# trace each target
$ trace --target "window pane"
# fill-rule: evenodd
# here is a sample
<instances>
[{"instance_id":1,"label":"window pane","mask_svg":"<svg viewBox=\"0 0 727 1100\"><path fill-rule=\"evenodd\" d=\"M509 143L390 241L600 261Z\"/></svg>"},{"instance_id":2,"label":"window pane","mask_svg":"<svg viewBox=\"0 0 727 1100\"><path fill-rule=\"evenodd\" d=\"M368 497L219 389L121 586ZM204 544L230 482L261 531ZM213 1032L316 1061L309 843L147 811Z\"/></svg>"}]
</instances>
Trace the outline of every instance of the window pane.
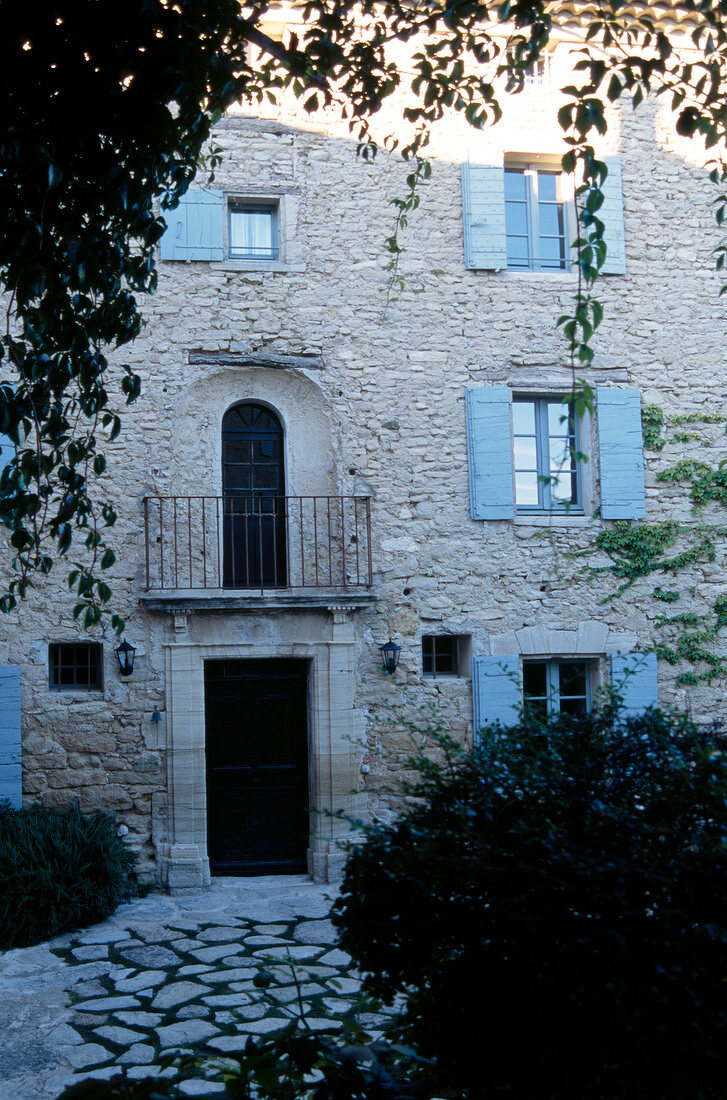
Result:
<instances>
[{"instance_id":1,"label":"window pane","mask_svg":"<svg viewBox=\"0 0 727 1100\"><path fill-rule=\"evenodd\" d=\"M570 439L550 439L550 460L551 472L556 471L570 471L572 460L570 452Z\"/></svg>"},{"instance_id":2,"label":"window pane","mask_svg":"<svg viewBox=\"0 0 727 1100\"><path fill-rule=\"evenodd\" d=\"M240 489L249 489L251 485L250 467L241 465L237 466L227 465L225 468L225 488L229 490Z\"/></svg>"},{"instance_id":3,"label":"window pane","mask_svg":"<svg viewBox=\"0 0 727 1100\"><path fill-rule=\"evenodd\" d=\"M433 636L422 636L422 662L423 672L427 674L431 674L433 670Z\"/></svg>"},{"instance_id":4,"label":"window pane","mask_svg":"<svg viewBox=\"0 0 727 1100\"><path fill-rule=\"evenodd\" d=\"M536 472L523 472L521 471L516 473L516 502L518 506L529 507L539 507L538 482L538 476Z\"/></svg>"},{"instance_id":5,"label":"window pane","mask_svg":"<svg viewBox=\"0 0 727 1100\"><path fill-rule=\"evenodd\" d=\"M533 401L524 401L518 400L513 402L513 421L514 433L518 435L535 435L535 405Z\"/></svg>"},{"instance_id":6,"label":"window pane","mask_svg":"<svg viewBox=\"0 0 727 1100\"><path fill-rule=\"evenodd\" d=\"M548 401L548 419L549 435L562 436L568 434L569 407L565 404L561 402L556 402Z\"/></svg>"},{"instance_id":7,"label":"window pane","mask_svg":"<svg viewBox=\"0 0 727 1100\"><path fill-rule=\"evenodd\" d=\"M266 465L259 464L254 467L254 488L259 489L277 489L278 485L278 466L274 464Z\"/></svg>"},{"instance_id":8,"label":"window pane","mask_svg":"<svg viewBox=\"0 0 727 1100\"><path fill-rule=\"evenodd\" d=\"M562 206L560 204L539 202L539 231L542 236L561 238L564 234L564 226Z\"/></svg>"},{"instance_id":9,"label":"window pane","mask_svg":"<svg viewBox=\"0 0 727 1100\"><path fill-rule=\"evenodd\" d=\"M515 466L517 469L532 470L536 470L537 466L536 453L536 443L534 437L523 437L517 436L514 440L514 456Z\"/></svg>"},{"instance_id":10,"label":"window pane","mask_svg":"<svg viewBox=\"0 0 727 1100\"><path fill-rule=\"evenodd\" d=\"M572 699L561 699L560 709L561 713L570 715L576 717L585 717L587 714L587 704L585 698L579 699L570 698Z\"/></svg>"},{"instance_id":11,"label":"window pane","mask_svg":"<svg viewBox=\"0 0 727 1100\"><path fill-rule=\"evenodd\" d=\"M547 677L546 662L528 661L523 664L523 682L524 700L527 711L530 716L537 719L545 720L547 716Z\"/></svg>"},{"instance_id":12,"label":"window pane","mask_svg":"<svg viewBox=\"0 0 727 1100\"><path fill-rule=\"evenodd\" d=\"M551 201L555 202L557 199L557 184L559 173L554 173L538 172L538 198L543 201Z\"/></svg>"},{"instance_id":13,"label":"window pane","mask_svg":"<svg viewBox=\"0 0 727 1100\"><path fill-rule=\"evenodd\" d=\"M277 460L277 442L274 440L262 440L253 442L252 454L254 462L265 461L271 462Z\"/></svg>"},{"instance_id":14,"label":"window pane","mask_svg":"<svg viewBox=\"0 0 727 1100\"><path fill-rule=\"evenodd\" d=\"M505 180L505 199L524 200L526 197L526 178L523 170L506 169L504 174Z\"/></svg>"},{"instance_id":15,"label":"window pane","mask_svg":"<svg viewBox=\"0 0 727 1100\"><path fill-rule=\"evenodd\" d=\"M236 440L224 440L224 456L223 461L226 463L250 463L250 444L248 441Z\"/></svg>"},{"instance_id":16,"label":"window pane","mask_svg":"<svg viewBox=\"0 0 727 1100\"><path fill-rule=\"evenodd\" d=\"M525 661L523 667L523 686L525 697L540 697L545 698L547 694L547 685L546 662L534 661Z\"/></svg>"},{"instance_id":17,"label":"window pane","mask_svg":"<svg viewBox=\"0 0 727 1100\"><path fill-rule=\"evenodd\" d=\"M507 255L508 267L529 267L529 247L527 238L510 236L507 236L506 240L507 244Z\"/></svg>"},{"instance_id":18,"label":"window pane","mask_svg":"<svg viewBox=\"0 0 727 1100\"><path fill-rule=\"evenodd\" d=\"M450 636L438 636L434 638L434 646L435 668L437 674L452 674L456 672L455 661L455 639Z\"/></svg>"},{"instance_id":19,"label":"window pane","mask_svg":"<svg viewBox=\"0 0 727 1100\"><path fill-rule=\"evenodd\" d=\"M527 205L523 202L518 202L510 201L506 203L506 229L508 234L524 236L527 238L528 231L527 216Z\"/></svg>"},{"instance_id":20,"label":"window pane","mask_svg":"<svg viewBox=\"0 0 727 1100\"><path fill-rule=\"evenodd\" d=\"M541 262L546 265L559 267L563 265L565 254L564 243L562 239L554 238L546 238L540 237L540 254Z\"/></svg>"},{"instance_id":21,"label":"window pane","mask_svg":"<svg viewBox=\"0 0 727 1100\"><path fill-rule=\"evenodd\" d=\"M574 662L562 660L559 664L559 688L561 696L579 696L585 698L586 694L586 662L580 661Z\"/></svg>"}]
</instances>

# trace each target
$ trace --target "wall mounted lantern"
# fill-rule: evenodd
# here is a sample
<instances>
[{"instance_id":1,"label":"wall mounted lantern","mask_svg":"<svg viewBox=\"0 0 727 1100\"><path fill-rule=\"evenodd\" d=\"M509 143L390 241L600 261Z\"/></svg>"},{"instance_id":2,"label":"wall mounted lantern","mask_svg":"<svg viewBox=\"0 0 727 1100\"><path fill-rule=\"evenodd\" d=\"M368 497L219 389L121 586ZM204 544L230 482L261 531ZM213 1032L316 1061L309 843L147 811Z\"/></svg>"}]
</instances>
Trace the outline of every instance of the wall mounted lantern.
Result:
<instances>
[{"instance_id":1,"label":"wall mounted lantern","mask_svg":"<svg viewBox=\"0 0 727 1100\"><path fill-rule=\"evenodd\" d=\"M155 725L160 723L162 719L159 709L155 707L152 714L151 718L151 722L155 724Z\"/></svg>"},{"instance_id":2,"label":"wall mounted lantern","mask_svg":"<svg viewBox=\"0 0 727 1100\"><path fill-rule=\"evenodd\" d=\"M132 646L124 639L121 644L115 650L119 663L120 669L121 676L129 676L133 671L136 648Z\"/></svg>"},{"instance_id":3,"label":"wall mounted lantern","mask_svg":"<svg viewBox=\"0 0 727 1100\"><path fill-rule=\"evenodd\" d=\"M383 671L388 674L393 674L396 670L398 666L401 647L395 644L390 638L386 644L379 647L382 659Z\"/></svg>"}]
</instances>

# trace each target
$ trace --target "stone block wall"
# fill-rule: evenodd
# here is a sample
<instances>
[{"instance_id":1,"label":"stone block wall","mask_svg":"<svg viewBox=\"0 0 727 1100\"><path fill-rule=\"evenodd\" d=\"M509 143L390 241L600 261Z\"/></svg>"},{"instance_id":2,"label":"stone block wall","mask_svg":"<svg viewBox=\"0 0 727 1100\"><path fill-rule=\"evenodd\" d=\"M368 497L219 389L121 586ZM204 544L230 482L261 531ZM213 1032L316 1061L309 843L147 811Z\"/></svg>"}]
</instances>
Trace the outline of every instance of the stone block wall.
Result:
<instances>
[{"instance_id":1,"label":"stone block wall","mask_svg":"<svg viewBox=\"0 0 727 1100\"><path fill-rule=\"evenodd\" d=\"M356 159L354 142L339 123L296 115L290 104L274 118L254 117L241 107L219 123L213 138L224 152L214 185L228 192L286 195L285 257L276 270L249 270L223 263L160 263L158 294L143 305L147 325L123 356L142 377L142 398L125 412L123 433L107 450L110 469L100 483L120 512L114 538L118 561L110 582L138 657L132 679L118 678L110 632L93 635L104 642L106 673L103 693L48 691L47 643L85 637L71 618L73 599L65 593L62 561L18 612L0 621L5 660L22 666L24 796L58 805L77 795L83 809L110 808L128 825L147 874L155 873L155 841L166 845L168 717L165 653L176 637L173 617L144 606L144 496L220 492L220 427L222 415L235 400L259 398L285 411L290 491L372 495L375 607L348 613L355 647L356 783L371 813L388 813L384 788L395 780L408 751L401 723L438 720L464 741L473 738L471 679L422 676L421 634L451 632L470 637L474 655L500 651L491 642L533 627L555 632L599 631L649 646L664 608L652 599L653 579L635 585L625 598L602 603L612 584L583 577L581 559L569 556L591 545L601 523L596 517L529 518L483 523L470 519L464 387L493 382L537 392L567 391L573 376L556 318L569 307L578 282L575 274L466 271L464 266L460 164L486 155L488 149L559 155L563 148L555 120L558 92L536 87L506 99L503 122L492 132L472 134L457 121L435 128L431 151L433 172L402 241L403 290L392 288L382 243L393 225L391 198L404 192L406 169L396 157L382 153L370 164ZM659 404L667 414L722 410L724 399L724 304L711 260L717 237L706 171L672 131L663 112L648 102L635 114L615 115L603 152L622 155L628 274L604 279L600 292L606 313L593 366L576 372L593 384L637 386L645 404ZM647 520L694 519L683 487L659 485L655 474L684 453L698 455L704 443L697 439L646 454ZM725 702L722 682L677 688L674 669L660 662L660 701L689 707L700 721L721 717ZM690 606L708 607L727 587L721 550L716 559L668 580ZM217 632L252 645L256 634L244 612L210 614L199 627L207 645ZM248 352L319 357L323 367L240 367L239 357ZM377 648L391 635L403 648L396 677L382 675ZM716 425L710 437L709 460L716 463L725 451L724 425ZM556 87L573 59L564 45L553 63ZM594 433L588 477L598 501L598 472ZM720 511L707 509L700 520L717 520Z\"/></svg>"}]
</instances>

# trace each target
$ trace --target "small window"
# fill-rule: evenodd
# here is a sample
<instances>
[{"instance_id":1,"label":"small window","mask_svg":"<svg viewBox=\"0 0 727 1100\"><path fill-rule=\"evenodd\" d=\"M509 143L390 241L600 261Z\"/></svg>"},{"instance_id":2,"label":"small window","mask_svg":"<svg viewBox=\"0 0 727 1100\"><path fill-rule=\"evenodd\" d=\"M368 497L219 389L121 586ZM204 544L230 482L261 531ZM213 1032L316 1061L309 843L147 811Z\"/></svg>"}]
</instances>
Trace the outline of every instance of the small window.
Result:
<instances>
[{"instance_id":1,"label":"small window","mask_svg":"<svg viewBox=\"0 0 727 1100\"><path fill-rule=\"evenodd\" d=\"M468 657L471 661L471 635L422 635L422 670L425 677L460 677L467 674Z\"/></svg>"},{"instance_id":2,"label":"small window","mask_svg":"<svg viewBox=\"0 0 727 1100\"><path fill-rule=\"evenodd\" d=\"M582 511L582 504L578 454L579 446L577 418L572 408L557 397L530 398L516 396L513 400L513 448L515 481L516 509L518 513L562 511Z\"/></svg>"},{"instance_id":3,"label":"small window","mask_svg":"<svg viewBox=\"0 0 727 1100\"><path fill-rule=\"evenodd\" d=\"M505 196L507 267L513 270L548 271L570 269L567 211L562 173L553 169L543 169L533 166L511 166L505 165Z\"/></svg>"},{"instance_id":4,"label":"small window","mask_svg":"<svg viewBox=\"0 0 727 1100\"><path fill-rule=\"evenodd\" d=\"M524 660L523 665L523 690L525 706L531 714L542 717L564 714L581 717L590 712L592 703L592 689L591 682L594 670L594 661L573 659L554 659L550 660Z\"/></svg>"},{"instance_id":5,"label":"small window","mask_svg":"<svg viewBox=\"0 0 727 1100\"><path fill-rule=\"evenodd\" d=\"M549 83L550 79L550 58L548 54L542 54L531 65L525 75L525 86L541 86Z\"/></svg>"},{"instance_id":6,"label":"small window","mask_svg":"<svg viewBox=\"0 0 727 1100\"><path fill-rule=\"evenodd\" d=\"M229 202L229 222L228 255L229 259L254 260L279 260L278 235L278 208L276 203Z\"/></svg>"},{"instance_id":7,"label":"small window","mask_svg":"<svg viewBox=\"0 0 727 1100\"><path fill-rule=\"evenodd\" d=\"M101 643L54 643L49 646L49 688L54 691L75 690L103 690L103 648Z\"/></svg>"}]
</instances>

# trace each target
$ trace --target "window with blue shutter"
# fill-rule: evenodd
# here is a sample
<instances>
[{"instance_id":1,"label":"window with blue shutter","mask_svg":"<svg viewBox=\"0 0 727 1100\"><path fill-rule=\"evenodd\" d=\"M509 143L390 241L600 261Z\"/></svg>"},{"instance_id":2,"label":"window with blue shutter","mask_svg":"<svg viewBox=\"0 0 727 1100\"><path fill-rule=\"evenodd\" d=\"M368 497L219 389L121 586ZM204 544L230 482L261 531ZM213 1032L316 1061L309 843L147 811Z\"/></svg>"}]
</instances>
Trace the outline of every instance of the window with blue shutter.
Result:
<instances>
[{"instance_id":1,"label":"window with blue shutter","mask_svg":"<svg viewBox=\"0 0 727 1100\"><path fill-rule=\"evenodd\" d=\"M224 228L225 202L223 192L215 190L188 189L175 210L162 211L168 226L160 242L161 260L192 261L221 261L224 256Z\"/></svg>"},{"instance_id":2,"label":"window with blue shutter","mask_svg":"<svg viewBox=\"0 0 727 1100\"><path fill-rule=\"evenodd\" d=\"M466 391L466 404L471 510L472 518L480 520L513 519L515 510L513 483L510 415L511 393L507 386L470 387Z\"/></svg>"},{"instance_id":3,"label":"window with blue shutter","mask_svg":"<svg viewBox=\"0 0 727 1100\"><path fill-rule=\"evenodd\" d=\"M658 707L657 657L655 653L634 652L625 654L614 654L611 659L612 685L623 697L624 708L627 715L638 715L651 706Z\"/></svg>"},{"instance_id":4,"label":"window with blue shutter","mask_svg":"<svg viewBox=\"0 0 727 1100\"><path fill-rule=\"evenodd\" d=\"M20 670L16 665L0 666L0 800L8 799L14 808L20 808L22 791L21 776L20 680Z\"/></svg>"},{"instance_id":5,"label":"window with blue shutter","mask_svg":"<svg viewBox=\"0 0 727 1100\"><path fill-rule=\"evenodd\" d=\"M498 164L477 164L463 163L462 168L462 184L465 264L466 268L499 271L507 266L506 234L505 229L505 184L503 163L501 159Z\"/></svg>"},{"instance_id":6,"label":"window with blue shutter","mask_svg":"<svg viewBox=\"0 0 727 1100\"><path fill-rule=\"evenodd\" d=\"M618 520L645 518L645 499L643 445L640 392L636 389L599 388L597 392L597 420L598 426L601 492L600 505L602 518Z\"/></svg>"},{"instance_id":7,"label":"window with blue shutter","mask_svg":"<svg viewBox=\"0 0 727 1100\"><path fill-rule=\"evenodd\" d=\"M605 226L605 237L607 252L602 274L626 274L626 264L623 195L621 162L618 156L603 157L608 169L608 174L603 185L604 202L598 214Z\"/></svg>"}]
</instances>

